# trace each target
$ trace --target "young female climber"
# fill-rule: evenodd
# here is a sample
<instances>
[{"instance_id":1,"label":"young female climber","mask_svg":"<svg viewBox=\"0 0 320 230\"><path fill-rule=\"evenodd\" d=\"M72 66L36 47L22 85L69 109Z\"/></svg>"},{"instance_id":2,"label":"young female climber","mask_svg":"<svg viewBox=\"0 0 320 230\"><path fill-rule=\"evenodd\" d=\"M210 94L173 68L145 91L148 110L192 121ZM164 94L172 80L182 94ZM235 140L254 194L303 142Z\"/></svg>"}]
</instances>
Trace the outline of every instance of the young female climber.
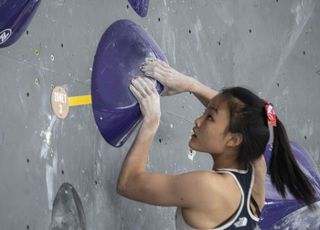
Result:
<instances>
[{"instance_id":1,"label":"young female climber","mask_svg":"<svg viewBox=\"0 0 320 230\"><path fill-rule=\"evenodd\" d=\"M119 175L117 188L119 193L128 198L154 205L178 207L176 215L176 229L254 229L259 219L261 211L264 205L265 195L264 181L267 169L263 154L270 136L268 124L273 126L274 138L270 169L272 183L284 198L288 189L296 199L310 205L314 202L314 190L300 169L292 153L284 126L276 116L271 105L245 88L237 87L224 89L219 93L209 88L192 78L178 72L162 61L150 59L143 64L141 68L145 75L159 81L165 86L164 95L172 95L184 92L191 92L201 101L206 108L204 113L196 119L189 145L194 150L210 154L213 159L213 170L194 171L177 175L169 175L162 173L152 173L146 172L146 167L149 149L158 128L161 114L160 107L160 98L151 80L145 77L138 77L133 80L130 89L139 102L143 120L136 137L124 161Z\"/></svg>"}]
</instances>

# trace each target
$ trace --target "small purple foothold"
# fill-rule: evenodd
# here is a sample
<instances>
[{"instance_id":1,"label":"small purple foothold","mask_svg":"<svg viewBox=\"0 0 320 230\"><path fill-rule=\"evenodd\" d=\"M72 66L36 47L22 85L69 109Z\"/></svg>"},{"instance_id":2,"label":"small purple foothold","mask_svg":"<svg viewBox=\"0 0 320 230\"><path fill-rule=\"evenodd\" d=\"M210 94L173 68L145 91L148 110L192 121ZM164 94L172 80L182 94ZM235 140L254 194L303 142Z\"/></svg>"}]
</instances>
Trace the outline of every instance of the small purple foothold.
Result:
<instances>
[{"instance_id":1,"label":"small purple foothold","mask_svg":"<svg viewBox=\"0 0 320 230\"><path fill-rule=\"evenodd\" d=\"M93 65L92 78L92 106L95 120L101 134L108 143L115 147L119 147L123 145L136 126L142 118L138 102L129 89L130 82L133 77L143 75L139 68L144 61L146 57L155 57L166 62L168 61L157 44L140 26L129 20L118 20L111 25L103 34L98 46ZM163 91L163 86L157 82L156 88L159 93Z\"/></svg>"},{"instance_id":2,"label":"small purple foothold","mask_svg":"<svg viewBox=\"0 0 320 230\"><path fill-rule=\"evenodd\" d=\"M128 0L128 1L132 7L139 16L144 17L147 15L148 11L149 4L149 0Z\"/></svg>"},{"instance_id":3,"label":"small purple foothold","mask_svg":"<svg viewBox=\"0 0 320 230\"><path fill-rule=\"evenodd\" d=\"M29 24L39 5L42 0L11 0L9 1L5 1L0 7L0 48L9 46L18 40Z\"/></svg>"}]
</instances>

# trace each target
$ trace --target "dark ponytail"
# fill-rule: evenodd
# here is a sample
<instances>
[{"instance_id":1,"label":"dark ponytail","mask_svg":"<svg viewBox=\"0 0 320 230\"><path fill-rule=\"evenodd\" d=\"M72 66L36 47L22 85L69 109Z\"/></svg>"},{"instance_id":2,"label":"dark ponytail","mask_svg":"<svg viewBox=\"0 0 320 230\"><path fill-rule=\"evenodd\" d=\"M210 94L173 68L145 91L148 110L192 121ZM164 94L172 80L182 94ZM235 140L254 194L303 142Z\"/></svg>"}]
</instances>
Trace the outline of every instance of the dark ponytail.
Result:
<instances>
[{"instance_id":1,"label":"dark ponytail","mask_svg":"<svg viewBox=\"0 0 320 230\"><path fill-rule=\"evenodd\" d=\"M242 134L243 139L239 151L239 161L245 164L252 162L260 157L264 152L270 136L268 125L269 121L269 115L266 111L266 105L270 105L268 102L263 100L248 89L241 87L224 88L221 93L229 108L230 116L230 122L225 131ZM305 175L300 168L294 156L290 146L287 134L283 125L278 118L276 120L271 116L270 121L272 126L275 121L277 125L273 128L274 132L273 148L269 168L272 183L280 194L285 198L287 190L299 201L303 202L312 208L311 204L315 202L315 190Z\"/></svg>"},{"instance_id":2,"label":"dark ponytail","mask_svg":"<svg viewBox=\"0 0 320 230\"><path fill-rule=\"evenodd\" d=\"M269 168L269 172L271 173L271 179L272 183L280 194L284 197L286 197L286 187L292 195L299 201L303 202L310 206L311 204L315 202L315 191L313 187L310 183L308 179L302 171L299 166L295 158L291 149L286 131L281 121L277 117L277 122L275 127L273 127L274 136L272 152Z\"/></svg>"}]
</instances>

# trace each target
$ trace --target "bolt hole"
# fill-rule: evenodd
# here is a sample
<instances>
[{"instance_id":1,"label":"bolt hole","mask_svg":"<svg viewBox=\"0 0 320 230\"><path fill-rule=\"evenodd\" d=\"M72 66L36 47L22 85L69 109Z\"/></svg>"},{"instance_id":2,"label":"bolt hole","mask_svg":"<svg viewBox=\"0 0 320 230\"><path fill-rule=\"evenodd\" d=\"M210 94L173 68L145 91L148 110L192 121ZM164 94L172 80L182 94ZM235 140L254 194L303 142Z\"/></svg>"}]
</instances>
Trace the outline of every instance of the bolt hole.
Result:
<instances>
[{"instance_id":1,"label":"bolt hole","mask_svg":"<svg viewBox=\"0 0 320 230\"><path fill-rule=\"evenodd\" d=\"M27 224L26 229L30 229L29 224L28 226Z\"/></svg>"},{"instance_id":2,"label":"bolt hole","mask_svg":"<svg viewBox=\"0 0 320 230\"><path fill-rule=\"evenodd\" d=\"M27 163L31 162L30 161L29 158L26 159Z\"/></svg>"},{"instance_id":3,"label":"bolt hole","mask_svg":"<svg viewBox=\"0 0 320 230\"><path fill-rule=\"evenodd\" d=\"M160 144L162 141L161 137L159 140Z\"/></svg>"},{"instance_id":4,"label":"bolt hole","mask_svg":"<svg viewBox=\"0 0 320 230\"><path fill-rule=\"evenodd\" d=\"M189 32L190 35L191 33L191 29L190 28L188 32Z\"/></svg>"},{"instance_id":5,"label":"bolt hole","mask_svg":"<svg viewBox=\"0 0 320 230\"><path fill-rule=\"evenodd\" d=\"M161 20L159 16L158 20L160 23Z\"/></svg>"},{"instance_id":6,"label":"bolt hole","mask_svg":"<svg viewBox=\"0 0 320 230\"><path fill-rule=\"evenodd\" d=\"M249 33L252 33L252 29L249 29Z\"/></svg>"},{"instance_id":7,"label":"bolt hole","mask_svg":"<svg viewBox=\"0 0 320 230\"><path fill-rule=\"evenodd\" d=\"M62 42L60 46L61 46L62 49L64 46L64 44Z\"/></svg>"},{"instance_id":8,"label":"bolt hole","mask_svg":"<svg viewBox=\"0 0 320 230\"><path fill-rule=\"evenodd\" d=\"M26 34L29 35L29 31L27 30L26 29Z\"/></svg>"},{"instance_id":9,"label":"bolt hole","mask_svg":"<svg viewBox=\"0 0 320 230\"><path fill-rule=\"evenodd\" d=\"M98 184L97 180L94 181L96 185Z\"/></svg>"},{"instance_id":10,"label":"bolt hole","mask_svg":"<svg viewBox=\"0 0 320 230\"><path fill-rule=\"evenodd\" d=\"M27 91L26 96L29 97L30 95L29 91L28 93Z\"/></svg>"},{"instance_id":11,"label":"bolt hole","mask_svg":"<svg viewBox=\"0 0 320 230\"><path fill-rule=\"evenodd\" d=\"M64 175L64 170L61 170L61 174Z\"/></svg>"},{"instance_id":12,"label":"bolt hole","mask_svg":"<svg viewBox=\"0 0 320 230\"><path fill-rule=\"evenodd\" d=\"M277 83L278 88L279 87L279 83Z\"/></svg>"},{"instance_id":13,"label":"bolt hole","mask_svg":"<svg viewBox=\"0 0 320 230\"><path fill-rule=\"evenodd\" d=\"M307 136L304 136L304 139L307 140Z\"/></svg>"},{"instance_id":14,"label":"bolt hole","mask_svg":"<svg viewBox=\"0 0 320 230\"><path fill-rule=\"evenodd\" d=\"M302 55L306 55L306 51L301 52L304 54Z\"/></svg>"},{"instance_id":15,"label":"bolt hole","mask_svg":"<svg viewBox=\"0 0 320 230\"><path fill-rule=\"evenodd\" d=\"M221 41L218 41L218 45L221 46Z\"/></svg>"},{"instance_id":16,"label":"bolt hole","mask_svg":"<svg viewBox=\"0 0 320 230\"><path fill-rule=\"evenodd\" d=\"M129 5L128 4L126 5L127 9L129 9Z\"/></svg>"}]
</instances>

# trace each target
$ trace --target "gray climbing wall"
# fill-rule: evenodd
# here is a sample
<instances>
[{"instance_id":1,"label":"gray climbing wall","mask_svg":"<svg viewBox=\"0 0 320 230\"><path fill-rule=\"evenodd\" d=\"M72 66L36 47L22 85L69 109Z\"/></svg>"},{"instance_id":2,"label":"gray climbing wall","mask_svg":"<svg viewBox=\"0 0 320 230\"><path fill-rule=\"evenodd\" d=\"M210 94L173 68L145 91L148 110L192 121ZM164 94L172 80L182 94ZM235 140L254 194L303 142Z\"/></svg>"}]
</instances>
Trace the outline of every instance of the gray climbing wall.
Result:
<instances>
[{"instance_id":1,"label":"gray climbing wall","mask_svg":"<svg viewBox=\"0 0 320 230\"><path fill-rule=\"evenodd\" d=\"M151 0L148 16L142 19L134 12L125 0L43 0L29 28L14 45L0 50L0 182L0 228L6 230L25 229L44 230L50 226L53 199L62 182L70 182L80 195L86 216L87 228L92 230L115 229L174 229L174 209L149 206L120 197L116 192L116 181L122 161L132 141L132 137L124 146L118 149L112 147L103 140L95 124L90 106L72 108L68 118L60 120L53 116L50 106L50 96L53 86L64 86L70 95L80 95L90 93L92 63L98 42L105 29L117 19L131 19L145 28L154 38L165 53L171 65L216 89L226 86L240 85L249 87L273 103L280 118L286 124L290 139L306 147L319 167L320 105L320 2L316 0L221 1L207 0L200 1L182 0ZM162 113L161 124L150 153L148 169L170 173L178 173L201 168L211 168L210 157L198 153L193 159L189 152L187 143L195 117L202 113L203 108L191 95L185 94L162 99Z\"/></svg>"}]
</instances>

